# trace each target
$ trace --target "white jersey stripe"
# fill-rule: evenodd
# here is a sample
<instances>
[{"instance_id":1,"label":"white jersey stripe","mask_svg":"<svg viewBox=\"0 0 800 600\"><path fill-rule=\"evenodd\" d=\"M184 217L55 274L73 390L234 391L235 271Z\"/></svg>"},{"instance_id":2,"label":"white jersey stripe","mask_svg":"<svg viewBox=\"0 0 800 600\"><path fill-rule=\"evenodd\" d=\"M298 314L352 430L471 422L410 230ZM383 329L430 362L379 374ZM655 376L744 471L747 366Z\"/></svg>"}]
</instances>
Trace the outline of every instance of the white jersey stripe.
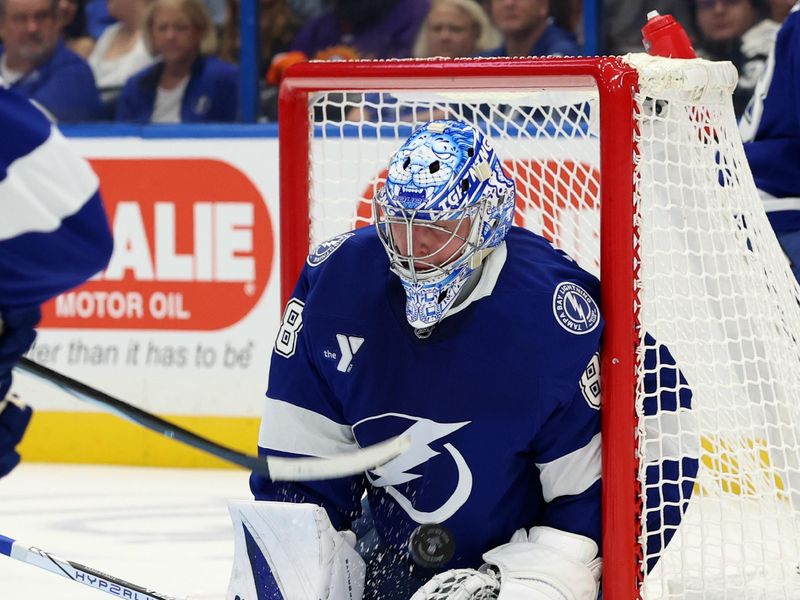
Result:
<instances>
[{"instance_id":1,"label":"white jersey stripe","mask_svg":"<svg viewBox=\"0 0 800 600\"><path fill-rule=\"evenodd\" d=\"M340 424L318 413L292 405L284 401L268 398L266 402L259 433L258 446L267 449L309 456L326 457L358 449L350 426Z\"/></svg>"},{"instance_id":2,"label":"white jersey stripe","mask_svg":"<svg viewBox=\"0 0 800 600\"><path fill-rule=\"evenodd\" d=\"M583 447L548 463L537 463L536 465L540 472L540 479L545 502L550 502L554 499L562 496L579 494L587 489L601 477L601 435L598 433Z\"/></svg>"},{"instance_id":3,"label":"white jersey stripe","mask_svg":"<svg viewBox=\"0 0 800 600\"><path fill-rule=\"evenodd\" d=\"M31 152L14 161L8 168L7 175L0 183L0 215L0 240L5 240L28 232L49 232L60 228L62 220L78 212L98 189L98 178L87 163L79 157L68 147L69 143L54 126L47 140Z\"/></svg>"},{"instance_id":4,"label":"white jersey stripe","mask_svg":"<svg viewBox=\"0 0 800 600\"><path fill-rule=\"evenodd\" d=\"M764 208L767 213L773 212L795 210L800 210L800 198L796 197L789 197L777 198L759 189L759 194L762 200Z\"/></svg>"}]
</instances>

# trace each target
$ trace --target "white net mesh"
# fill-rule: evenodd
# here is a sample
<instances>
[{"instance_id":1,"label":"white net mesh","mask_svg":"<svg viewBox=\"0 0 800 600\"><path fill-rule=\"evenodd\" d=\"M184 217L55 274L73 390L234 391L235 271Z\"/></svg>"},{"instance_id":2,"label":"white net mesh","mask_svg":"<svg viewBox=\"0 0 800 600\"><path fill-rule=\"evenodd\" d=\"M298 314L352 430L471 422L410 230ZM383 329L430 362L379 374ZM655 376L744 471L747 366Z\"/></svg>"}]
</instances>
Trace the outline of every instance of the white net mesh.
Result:
<instances>
[{"instance_id":1,"label":"white net mesh","mask_svg":"<svg viewBox=\"0 0 800 600\"><path fill-rule=\"evenodd\" d=\"M638 231L638 307L642 343L638 350L637 404L641 498L642 598L800 598L800 494L798 411L800 407L800 292L762 210L740 143L730 99L736 76L730 65L693 61L670 61L637 55L626 58L639 74L636 155L634 206ZM335 234L371 222L370 198L383 180L388 160L417 122L444 116L470 121L486 131L518 187L517 223L546 236L594 274L599 274L600 172L597 89L565 80L563 87L432 91L407 89L366 93L347 90L314 94L309 109L315 124L311 138L311 246Z\"/></svg>"},{"instance_id":2,"label":"white net mesh","mask_svg":"<svg viewBox=\"0 0 800 600\"><path fill-rule=\"evenodd\" d=\"M681 374L661 379L658 387L641 385L637 406L641 452L640 471L646 509L642 521L646 562L657 563L644 583L644 598L799 598L800 594L798 518L798 430L800 402L799 289L766 218L746 162L729 96L736 80L731 65L694 61L685 65L634 58L634 63L640 73L638 160L637 214L639 218L641 324L646 333L640 351L640 383L663 376L665 345ZM675 532L666 550L658 548Z\"/></svg>"}]
</instances>

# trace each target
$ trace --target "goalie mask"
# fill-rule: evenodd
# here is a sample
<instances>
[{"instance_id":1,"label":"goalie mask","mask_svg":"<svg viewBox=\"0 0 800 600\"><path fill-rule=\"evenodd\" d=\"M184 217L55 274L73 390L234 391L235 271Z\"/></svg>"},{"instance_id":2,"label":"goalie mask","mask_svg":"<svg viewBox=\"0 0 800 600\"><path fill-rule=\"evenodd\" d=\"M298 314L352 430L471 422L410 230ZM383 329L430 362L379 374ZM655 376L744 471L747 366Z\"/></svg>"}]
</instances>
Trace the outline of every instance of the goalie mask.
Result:
<instances>
[{"instance_id":1,"label":"goalie mask","mask_svg":"<svg viewBox=\"0 0 800 600\"><path fill-rule=\"evenodd\" d=\"M439 120L424 125L415 131L393 157L389 166L386 184L377 192L373 202L378 234L388 253L391 268L400 278L406 294L406 316L412 327L419 329L431 327L444 318L467 281L489 253L503 241L513 221L515 197L514 183L504 172L499 159L483 134L471 126L457 121Z\"/></svg>"}]
</instances>

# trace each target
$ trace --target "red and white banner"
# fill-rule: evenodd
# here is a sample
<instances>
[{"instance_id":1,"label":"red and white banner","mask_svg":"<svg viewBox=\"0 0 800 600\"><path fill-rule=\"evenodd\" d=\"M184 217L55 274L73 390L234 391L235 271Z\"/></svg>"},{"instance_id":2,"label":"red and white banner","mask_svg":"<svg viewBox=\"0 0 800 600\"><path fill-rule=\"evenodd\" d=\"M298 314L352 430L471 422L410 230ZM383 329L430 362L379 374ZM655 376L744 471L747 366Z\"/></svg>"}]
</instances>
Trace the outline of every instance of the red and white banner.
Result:
<instances>
[{"instance_id":1,"label":"red and white banner","mask_svg":"<svg viewBox=\"0 0 800 600\"><path fill-rule=\"evenodd\" d=\"M264 198L245 173L220 159L94 159L90 161L101 180L101 192L112 226L115 248L107 269L92 281L78 289L64 294L46 306L43 327L109 329L218 330L236 324L252 310L261 296L271 275L274 248L273 225Z\"/></svg>"},{"instance_id":2,"label":"red and white banner","mask_svg":"<svg viewBox=\"0 0 800 600\"><path fill-rule=\"evenodd\" d=\"M115 248L108 267L89 282L52 300L43 307L43 319L30 357L144 408L166 414L259 416L266 387L268 363L280 315L277 269L278 190L277 143L276 138L198 139L79 138L70 140L98 172L103 199L114 234ZM14 383L39 409L86 410L84 405L20 376Z\"/></svg>"}]
</instances>

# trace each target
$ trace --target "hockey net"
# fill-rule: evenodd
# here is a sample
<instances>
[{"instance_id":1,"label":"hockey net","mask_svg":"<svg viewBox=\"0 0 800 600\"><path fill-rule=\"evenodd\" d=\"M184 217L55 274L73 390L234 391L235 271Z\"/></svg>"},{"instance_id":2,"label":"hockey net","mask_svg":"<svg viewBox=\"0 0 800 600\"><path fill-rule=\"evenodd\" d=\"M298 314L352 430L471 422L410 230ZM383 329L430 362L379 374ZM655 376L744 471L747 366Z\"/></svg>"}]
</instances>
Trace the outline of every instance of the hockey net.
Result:
<instances>
[{"instance_id":1,"label":"hockey net","mask_svg":"<svg viewBox=\"0 0 800 600\"><path fill-rule=\"evenodd\" d=\"M800 292L763 211L742 148L730 99L737 78L731 64L631 56L620 59L537 59L308 64L291 69L281 93L282 278L285 300L309 249L333 235L371 223L370 197L383 182L388 159L419 122L442 116L470 121L487 133L518 187L516 223L543 235L600 278L606 327L603 350L604 598L800 598L800 348Z\"/></svg>"}]
</instances>

